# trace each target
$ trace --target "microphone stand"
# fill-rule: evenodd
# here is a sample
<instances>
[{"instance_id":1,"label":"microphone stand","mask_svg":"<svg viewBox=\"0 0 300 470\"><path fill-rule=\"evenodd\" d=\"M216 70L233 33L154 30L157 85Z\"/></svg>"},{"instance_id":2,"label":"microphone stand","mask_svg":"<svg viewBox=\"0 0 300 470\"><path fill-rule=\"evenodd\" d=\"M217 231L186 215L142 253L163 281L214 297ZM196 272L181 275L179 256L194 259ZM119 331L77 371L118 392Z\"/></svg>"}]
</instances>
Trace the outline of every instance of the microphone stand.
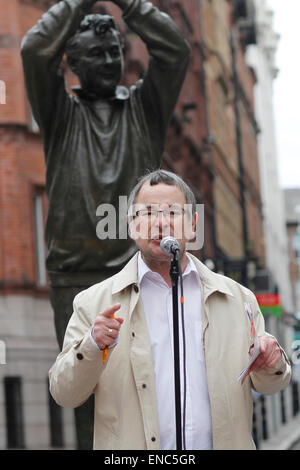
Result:
<instances>
[{"instance_id":1,"label":"microphone stand","mask_svg":"<svg viewBox=\"0 0 300 470\"><path fill-rule=\"evenodd\" d=\"M173 333L174 341L173 339L174 355L174 373L175 395L175 406L176 428L176 446L177 450L182 450L182 439L181 416L181 397L180 374L180 366L179 343L179 332L178 299L178 279L180 272L179 266L180 260L180 256L179 251L177 248L173 254L172 252L173 258L170 267L170 276L172 284L173 315Z\"/></svg>"}]
</instances>

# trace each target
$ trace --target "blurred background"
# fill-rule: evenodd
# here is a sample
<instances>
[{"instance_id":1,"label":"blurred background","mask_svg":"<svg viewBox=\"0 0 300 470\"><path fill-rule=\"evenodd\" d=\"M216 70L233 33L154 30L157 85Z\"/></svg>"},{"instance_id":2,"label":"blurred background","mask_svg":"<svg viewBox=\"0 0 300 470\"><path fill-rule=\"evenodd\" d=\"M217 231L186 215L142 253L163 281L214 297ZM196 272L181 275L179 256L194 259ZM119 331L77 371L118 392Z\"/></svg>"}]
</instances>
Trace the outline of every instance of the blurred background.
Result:
<instances>
[{"instance_id":1,"label":"blurred background","mask_svg":"<svg viewBox=\"0 0 300 470\"><path fill-rule=\"evenodd\" d=\"M198 202L205 207L205 241L203 249L195 254L212 270L232 277L255 292L265 318L267 332L276 336L289 355L293 368L293 380L286 390L273 396L254 395L253 436L259 449L297 448L300 432L299 402L300 320L300 155L298 108L299 102L299 63L296 49L300 38L298 23L300 7L298 0L152 0L160 9L170 14L192 46L192 57L187 77L169 128L163 166L181 175L194 190ZM0 449L76 449L73 410L59 408L48 393L48 371L58 352L49 297L45 260L44 226L47 213L47 198L45 192L45 164L39 129L33 118L25 92L20 52L20 41L27 31L55 1L47 0L0 0L0 336ZM148 57L145 46L123 23L119 9L112 4L98 2L93 11L111 13L115 16L126 39L124 83L127 87L143 76L148 64ZM62 65L69 91L75 80L64 61Z\"/></svg>"}]
</instances>

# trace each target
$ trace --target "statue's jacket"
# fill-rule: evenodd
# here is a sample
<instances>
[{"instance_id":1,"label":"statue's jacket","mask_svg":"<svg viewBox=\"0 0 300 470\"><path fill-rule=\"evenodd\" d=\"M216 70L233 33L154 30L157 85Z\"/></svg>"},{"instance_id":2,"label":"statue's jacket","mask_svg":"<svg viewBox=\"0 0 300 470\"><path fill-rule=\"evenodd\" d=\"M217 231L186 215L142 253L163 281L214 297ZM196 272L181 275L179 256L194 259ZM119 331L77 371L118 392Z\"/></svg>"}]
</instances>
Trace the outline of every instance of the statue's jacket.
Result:
<instances>
[{"instance_id":1,"label":"statue's jacket","mask_svg":"<svg viewBox=\"0 0 300 470\"><path fill-rule=\"evenodd\" d=\"M119 215L119 196L127 196L139 177L149 170L160 167L167 128L179 95L189 62L190 48L170 17L145 0L128 0L128 7L123 13L123 18L132 31L139 35L147 47L149 54L149 66L143 78L129 88L118 87L114 98L110 100L91 100L78 88L76 97L70 94L66 90L61 64L67 40L74 34L85 14L83 0L64 0L53 6L25 36L22 43L21 50L27 91L34 117L40 127L46 161L46 187L49 203L46 231L46 238L48 249L47 268L52 286L88 286L99 280L99 270L109 275L119 271L137 249L127 235L126 224L126 212ZM105 230L115 232L112 239L98 236L97 225L100 220L101 208L110 207L111 226Z\"/></svg>"}]
</instances>

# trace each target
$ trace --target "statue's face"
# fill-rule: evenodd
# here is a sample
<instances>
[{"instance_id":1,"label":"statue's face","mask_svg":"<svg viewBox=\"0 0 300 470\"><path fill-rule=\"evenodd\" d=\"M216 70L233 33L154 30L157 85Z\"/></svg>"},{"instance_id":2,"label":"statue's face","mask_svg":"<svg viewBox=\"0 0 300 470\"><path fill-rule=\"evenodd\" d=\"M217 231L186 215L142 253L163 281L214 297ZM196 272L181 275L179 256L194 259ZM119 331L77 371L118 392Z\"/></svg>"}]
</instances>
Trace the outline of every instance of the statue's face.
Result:
<instances>
[{"instance_id":1,"label":"statue's face","mask_svg":"<svg viewBox=\"0 0 300 470\"><path fill-rule=\"evenodd\" d=\"M115 90L122 77L123 71L123 55L122 50L118 36L114 31L110 31L101 36L96 35L91 29L80 34L80 45L75 67L75 72L79 78L83 90L98 96L108 98L115 94Z\"/></svg>"}]
</instances>

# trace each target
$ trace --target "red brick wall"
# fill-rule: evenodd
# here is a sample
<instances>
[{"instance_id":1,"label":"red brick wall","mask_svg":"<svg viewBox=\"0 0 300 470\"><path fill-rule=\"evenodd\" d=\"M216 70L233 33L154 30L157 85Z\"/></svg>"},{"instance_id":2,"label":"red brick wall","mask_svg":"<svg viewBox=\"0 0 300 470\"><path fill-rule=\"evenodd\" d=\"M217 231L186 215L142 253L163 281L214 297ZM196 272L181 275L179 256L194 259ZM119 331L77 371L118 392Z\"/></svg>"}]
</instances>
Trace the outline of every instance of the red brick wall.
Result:
<instances>
[{"instance_id":1,"label":"red brick wall","mask_svg":"<svg viewBox=\"0 0 300 470\"><path fill-rule=\"evenodd\" d=\"M44 161L41 151L39 138L25 134L22 128L12 126L5 128L0 128L0 209L2 226L0 233L2 252L2 258L0 268L0 283L11 286L30 286L35 283L36 276L34 236L34 222L33 199L35 187L44 185L44 178L45 172Z\"/></svg>"},{"instance_id":2,"label":"red brick wall","mask_svg":"<svg viewBox=\"0 0 300 470\"><path fill-rule=\"evenodd\" d=\"M17 0L0 0L1 17L0 22L0 35L2 43L0 49L0 62L1 66L0 79L6 82L6 105L0 105L0 240L1 247L0 264L0 287L7 289L28 289L36 284L36 272L33 198L36 185L43 188L45 181L45 166L40 137L30 132L28 127L30 118L29 107L25 91L20 51L21 40L26 31L33 25L42 14L42 10Z\"/></svg>"},{"instance_id":3,"label":"red brick wall","mask_svg":"<svg viewBox=\"0 0 300 470\"><path fill-rule=\"evenodd\" d=\"M227 209L235 206L240 207L234 112L233 108L230 60L226 46L222 40L222 29L230 26L231 4L225 0L209 1L189 0L185 2L174 0L155 0L155 4L172 16L191 44L192 50L192 59L183 89L180 95L172 123L169 129L163 165L177 172L189 182L197 195L197 201L205 204L205 247L198 256L215 258L214 231L214 214L217 222L217 245L230 257L236 253L236 248L241 242L241 213ZM33 193L36 186L42 187L45 182L45 169L43 152L40 137L30 132L30 110L25 91L19 48L21 40L26 31L38 21L49 2L33 0L0 0L1 15L0 20L0 80L6 81L7 93L7 104L0 107L0 285L31 286L36 280L33 205ZM258 170L255 133L246 112L243 110L243 146L246 162L250 234L255 253L261 253L259 244L261 223ZM147 67L148 57L145 47L135 35L129 34L126 38L126 70L124 82L128 86L138 78L141 71ZM240 48L238 67L242 85L251 106L253 106L253 75L246 65L242 48ZM100 10L104 7L120 21L121 29L124 30L120 10L110 3L102 3ZM68 89L77 79L69 72L65 75ZM215 137L215 144L208 144L204 141L210 131ZM221 67L219 57L214 51L219 47L225 64ZM222 207L224 199L217 189L221 187L229 201Z\"/></svg>"},{"instance_id":4,"label":"red brick wall","mask_svg":"<svg viewBox=\"0 0 300 470\"><path fill-rule=\"evenodd\" d=\"M0 255L0 286L9 286L13 288L30 287L36 283L36 271L33 204L34 187L45 185L45 168L43 152L40 137L30 132L30 110L25 91L20 53L20 45L22 37L38 20L45 10L43 2L24 0L0 0L1 15L0 24L0 35L2 43L0 49L1 79L5 81L7 89L7 104L0 107L0 205L1 212L0 239L1 246ZM171 162L168 166L191 179L197 192L202 184L199 178L195 177L195 157L191 154L189 144L183 145L185 137L197 141L201 127L201 109L200 112L191 112L193 119L193 125L187 125L179 133L177 142L181 150L176 163L175 151L173 156L172 131L170 127L169 148L171 152ZM141 69L147 67L148 57L145 47L135 35L127 35L127 44L125 84L129 85L137 79ZM182 117L182 105L196 99L201 103L201 88L196 76L199 65L199 58L195 56L192 69L177 107L180 121ZM181 4L173 1L172 12L184 29L188 32L188 26L182 16ZM121 20L121 11L110 3L104 7L115 16L117 20ZM78 80L69 72L65 75L68 90ZM193 5L198 2L191 1L189 5L189 15ZM172 3L164 2L167 7ZM120 21L122 30L125 25Z\"/></svg>"},{"instance_id":5,"label":"red brick wall","mask_svg":"<svg viewBox=\"0 0 300 470\"><path fill-rule=\"evenodd\" d=\"M18 0L11 0L8 2L5 0L0 0L0 9L1 13L0 18L0 62L1 66L0 79L6 83L6 105L0 107L0 123L24 124L25 120L25 107L24 105L25 91L22 85L22 68L19 50L19 46L22 33L20 26L19 17L20 13Z\"/></svg>"}]
</instances>

